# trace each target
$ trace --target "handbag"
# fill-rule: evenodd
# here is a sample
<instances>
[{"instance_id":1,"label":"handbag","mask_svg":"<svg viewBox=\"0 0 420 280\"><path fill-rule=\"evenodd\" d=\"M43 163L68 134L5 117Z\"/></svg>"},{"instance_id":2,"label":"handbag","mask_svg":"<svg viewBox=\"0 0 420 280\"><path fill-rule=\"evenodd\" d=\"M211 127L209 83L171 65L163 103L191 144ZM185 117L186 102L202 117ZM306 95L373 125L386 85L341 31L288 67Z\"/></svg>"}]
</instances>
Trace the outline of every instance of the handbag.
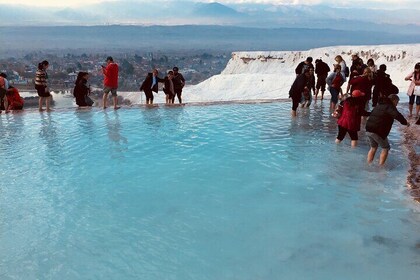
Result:
<instances>
[{"instance_id":1,"label":"handbag","mask_svg":"<svg viewBox=\"0 0 420 280\"><path fill-rule=\"evenodd\" d=\"M413 94L417 96L420 96L420 86L416 85L414 89Z\"/></svg>"}]
</instances>

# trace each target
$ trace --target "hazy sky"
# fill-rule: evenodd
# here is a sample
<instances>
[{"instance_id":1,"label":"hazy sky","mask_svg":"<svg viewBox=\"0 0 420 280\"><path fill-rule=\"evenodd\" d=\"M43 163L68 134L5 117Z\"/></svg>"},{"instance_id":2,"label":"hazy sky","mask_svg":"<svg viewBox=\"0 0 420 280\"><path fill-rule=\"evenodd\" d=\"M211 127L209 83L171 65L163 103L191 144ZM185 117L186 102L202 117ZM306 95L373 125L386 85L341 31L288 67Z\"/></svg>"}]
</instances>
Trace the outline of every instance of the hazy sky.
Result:
<instances>
[{"instance_id":1,"label":"hazy sky","mask_svg":"<svg viewBox=\"0 0 420 280\"><path fill-rule=\"evenodd\" d=\"M360 0L292 0L204 0L200 1L196 0L190 0L196 2L218 2L227 4L232 3L256 3L263 4L261 3L280 4L322 4L320 3L331 4L331 6L374 7L386 9L406 8L413 7L418 7L418 0L372 0L368 1ZM84 4L89 4L93 3L104 2L105 0L34 0L0 0L0 4L23 4L33 6L41 6L64 7L81 6ZM128 0L131 1L139 2L148 1L154 1L152 0ZM108 1L119 1L117 0L106 0ZM175 0L167 0L170 1L177 1Z\"/></svg>"}]
</instances>

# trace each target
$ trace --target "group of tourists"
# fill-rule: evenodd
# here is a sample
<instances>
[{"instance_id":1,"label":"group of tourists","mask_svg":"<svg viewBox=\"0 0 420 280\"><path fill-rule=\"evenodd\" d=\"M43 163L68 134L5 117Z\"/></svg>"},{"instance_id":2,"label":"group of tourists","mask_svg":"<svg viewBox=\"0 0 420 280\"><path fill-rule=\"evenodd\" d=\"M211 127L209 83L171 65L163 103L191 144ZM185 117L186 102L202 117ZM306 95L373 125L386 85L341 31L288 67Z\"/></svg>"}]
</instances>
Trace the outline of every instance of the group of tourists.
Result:
<instances>
[{"instance_id":1,"label":"group of tourists","mask_svg":"<svg viewBox=\"0 0 420 280\"><path fill-rule=\"evenodd\" d=\"M146 105L153 105L154 93L157 93L159 89L158 83L163 83L163 90L166 96L166 104L170 105L175 103L175 96L182 105L182 91L185 85L185 79L179 71L179 67L173 67L164 78L160 78L158 70L154 68L151 73L148 73L140 87L140 91L143 91L146 97ZM102 65L102 72L104 76L103 87L102 106L105 110L108 106L108 95L111 93L114 109L119 109L117 92L118 88L118 77L119 69L118 64L114 62L113 57L106 57L106 65ZM38 64L38 67L36 72L34 81L36 90L39 97L38 106L39 111L51 111L51 94L48 83L48 75L47 70L49 66L49 62L45 60ZM0 73L0 94L2 107L0 107L0 114L3 107L7 114L10 110L21 110L23 107L24 99L20 97L18 90L9 84L6 73ZM82 71L78 73L73 91L76 103L80 107L91 107L95 102L89 97L91 90L88 82L90 73Z\"/></svg>"},{"instance_id":2,"label":"group of tourists","mask_svg":"<svg viewBox=\"0 0 420 280\"><path fill-rule=\"evenodd\" d=\"M185 80L183 76L179 71L178 67L173 67L164 78L160 78L158 70L154 68L151 73L148 73L140 87L140 91L144 92L146 99L146 105L152 105L154 98L154 92L157 93L159 89L158 83L163 83L164 85L163 90L166 96L166 104L174 104L175 96L177 97L180 104L182 104L182 90L185 85ZM106 62L107 66L102 66L102 72L104 76L103 110L108 107L108 96L111 92L113 103L113 108L119 110L117 93L118 85L118 74L119 70L118 65L114 61L112 57L107 57ZM88 83L89 73L85 72L79 72L75 83L75 87L73 93L76 99L76 104L81 107L92 106L94 102L89 98L90 90Z\"/></svg>"},{"instance_id":3,"label":"group of tourists","mask_svg":"<svg viewBox=\"0 0 420 280\"><path fill-rule=\"evenodd\" d=\"M384 164L387 158L390 146L387 138L390 132L394 120L398 120L402 125L410 126L408 122L396 107L400 99L397 95L399 91L386 72L387 68L385 64L380 65L378 70L373 59L369 59L366 65L357 54L352 54L352 66L349 69L340 54L335 57L336 64L333 65L333 71L329 75L330 67L320 59L315 60L315 68L312 63L313 59L309 57L295 68L296 78L289 91L289 96L292 100L292 117L297 116L297 107L309 107L313 98L316 100L320 92L322 100L327 85L331 95L330 110L337 120L338 132L336 139L337 144L343 140L346 134L350 135L352 148L357 146L358 137L363 117L368 117L366 123L366 131L371 147L367 158L368 164L373 161L378 145L382 148L379 161L380 166ZM413 115L414 101L416 105L417 125L420 125L420 63L416 63L413 71L404 79L411 82L407 93L409 97L409 118ZM371 99L373 108L371 112L366 111ZM348 78L348 84L344 94L342 86ZM313 97L311 91L315 93Z\"/></svg>"}]
</instances>

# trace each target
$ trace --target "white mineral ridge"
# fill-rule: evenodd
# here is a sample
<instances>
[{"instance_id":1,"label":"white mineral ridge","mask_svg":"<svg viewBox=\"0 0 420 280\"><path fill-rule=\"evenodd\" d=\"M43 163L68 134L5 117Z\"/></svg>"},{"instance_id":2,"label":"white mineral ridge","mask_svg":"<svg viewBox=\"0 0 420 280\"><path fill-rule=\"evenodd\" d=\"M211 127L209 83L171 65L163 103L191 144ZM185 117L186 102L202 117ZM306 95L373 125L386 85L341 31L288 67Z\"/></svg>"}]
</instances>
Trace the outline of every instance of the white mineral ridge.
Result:
<instances>
[{"instance_id":1,"label":"white mineral ridge","mask_svg":"<svg viewBox=\"0 0 420 280\"><path fill-rule=\"evenodd\" d=\"M412 44L408 45L387 45L365 46L338 46L313 49L306 51L233 52L232 57L221 74L212 77L196 85L188 86L184 88L183 98L185 102L207 102L253 100L282 99L287 99L290 87L295 78L295 67L310 55L314 60L320 58L329 65L331 69L336 55L340 54L350 68L351 62L351 54L358 53L365 63L369 58L373 58L378 68L380 64L387 64L387 71L394 83L400 90L400 96L404 99L409 83L403 79L414 69L414 65L420 61L420 44ZM347 84L343 86L344 90Z\"/></svg>"}]
</instances>

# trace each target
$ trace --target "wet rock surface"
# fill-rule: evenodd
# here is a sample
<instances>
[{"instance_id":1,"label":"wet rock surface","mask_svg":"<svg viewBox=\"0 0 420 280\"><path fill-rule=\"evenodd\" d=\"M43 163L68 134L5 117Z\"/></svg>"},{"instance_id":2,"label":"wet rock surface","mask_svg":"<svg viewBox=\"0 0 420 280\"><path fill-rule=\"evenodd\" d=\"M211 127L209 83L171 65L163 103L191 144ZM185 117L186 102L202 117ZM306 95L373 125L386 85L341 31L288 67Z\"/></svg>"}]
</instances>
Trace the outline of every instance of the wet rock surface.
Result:
<instances>
[{"instance_id":1,"label":"wet rock surface","mask_svg":"<svg viewBox=\"0 0 420 280\"><path fill-rule=\"evenodd\" d=\"M409 188L409 192L412 196L414 200L420 203L420 125L415 124L416 118L415 121L410 119L410 127L403 128L403 144L408 152L409 168L407 179L407 187Z\"/></svg>"}]
</instances>

